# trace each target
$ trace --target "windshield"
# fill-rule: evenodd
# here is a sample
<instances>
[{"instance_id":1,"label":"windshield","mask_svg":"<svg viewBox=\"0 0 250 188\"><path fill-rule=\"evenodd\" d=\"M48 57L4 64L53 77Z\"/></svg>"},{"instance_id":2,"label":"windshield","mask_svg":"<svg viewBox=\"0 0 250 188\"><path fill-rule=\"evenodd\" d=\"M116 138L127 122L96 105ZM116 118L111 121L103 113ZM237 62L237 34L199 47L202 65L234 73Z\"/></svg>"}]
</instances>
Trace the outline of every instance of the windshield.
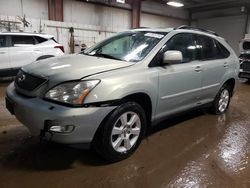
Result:
<instances>
[{"instance_id":1,"label":"windshield","mask_svg":"<svg viewBox=\"0 0 250 188\"><path fill-rule=\"evenodd\" d=\"M158 32L138 31L132 31L130 32L122 33L103 41L95 46L88 49L84 51L84 54L94 56L107 58L125 61L132 62L136 62L140 61L145 58L145 57L158 43L167 33L165 32Z\"/></svg>"}]
</instances>

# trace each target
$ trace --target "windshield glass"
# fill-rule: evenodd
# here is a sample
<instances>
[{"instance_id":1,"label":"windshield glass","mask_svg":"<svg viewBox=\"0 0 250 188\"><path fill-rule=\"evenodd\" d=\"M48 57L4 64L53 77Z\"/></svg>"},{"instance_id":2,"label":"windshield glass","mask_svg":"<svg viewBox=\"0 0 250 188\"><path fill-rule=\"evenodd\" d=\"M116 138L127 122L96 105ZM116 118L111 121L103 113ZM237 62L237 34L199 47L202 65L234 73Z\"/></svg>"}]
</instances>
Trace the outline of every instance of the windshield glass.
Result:
<instances>
[{"instance_id":1,"label":"windshield glass","mask_svg":"<svg viewBox=\"0 0 250 188\"><path fill-rule=\"evenodd\" d=\"M125 61L132 62L137 62L142 60L158 43L167 33L165 32L160 32L138 31L130 31L132 32L127 32L119 34L104 41L100 43L95 46L85 50L84 54L94 56L107 58Z\"/></svg>"}]
</instances>

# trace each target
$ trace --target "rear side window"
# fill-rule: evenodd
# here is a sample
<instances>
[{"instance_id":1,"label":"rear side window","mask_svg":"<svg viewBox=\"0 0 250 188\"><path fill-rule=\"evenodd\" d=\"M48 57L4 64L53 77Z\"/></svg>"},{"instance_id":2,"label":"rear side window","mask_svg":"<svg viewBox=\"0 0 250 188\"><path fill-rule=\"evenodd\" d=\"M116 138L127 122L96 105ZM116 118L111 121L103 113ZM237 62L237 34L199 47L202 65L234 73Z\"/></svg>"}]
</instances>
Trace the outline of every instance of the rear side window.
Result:
<instances>
[{"instance_id":1,"label":"rear side window","mask_svg":"<svg viewBox=\"0 0 250 188\"><path fill-rule=\"evenodd\" d=\"M205 36L200 36L202 35L198 36L198 40L199 46L201 50L201 60L209 60L216 59L217 57L217 53L218 53L216 44L215 44L214 40L209 37Z\"/></svg>"},{"instance_id":2,"label":"rear side window","mask_svg":"<svg viewBox=\"0 0 250 188\"><path fill-rule=\"evenodd\" d=\"M230 56L230 52L220 43L221 42L215 41L219 52L218 54L218 58L225 59L223 58L228 58Z\"/></svg>"},{"instance_id":3,"label":"rear side window","mask_svg":"<svg viewBox=\"0 0 250 188\"><path fill-rule=\"evenodd\" d=\"M47 41L48 39L43 38L38 36L33 37L36 39L38 45L39 44Z\"/></svg>"},{"instance_id":4,"label":"rear side window","mask_svg":"<svg viewBox=\"0 0 250 188\"><path fill-rule=\"evenodd\" d=\"M198 35L197 37L199 49L200 49L200 59L203 60L210 60L221 59L229 57L230 53L223 45L214 39L207 36Z\"/></svg>"},{"instance_id":5,"label":"rear side window","mask_svg":"<svg viewBox=\"0 0 250 188\"><path fill-rule=\"evenodd\" d=\"M35 43L35 41L33 37L31 36L11 36L12 40L12 46L18 45L19 44L30 45L34 45Z\"/></svg>"},{"instance_id":6,"label":"rear side window","mask_svg":"<svg viewBox=\"0 0 250 188\"><path fill-rule=\"evenodd\" d=\"M0 36L0 48L7 47L7 43L6 36Z\"/></svg>"}]
</instances>

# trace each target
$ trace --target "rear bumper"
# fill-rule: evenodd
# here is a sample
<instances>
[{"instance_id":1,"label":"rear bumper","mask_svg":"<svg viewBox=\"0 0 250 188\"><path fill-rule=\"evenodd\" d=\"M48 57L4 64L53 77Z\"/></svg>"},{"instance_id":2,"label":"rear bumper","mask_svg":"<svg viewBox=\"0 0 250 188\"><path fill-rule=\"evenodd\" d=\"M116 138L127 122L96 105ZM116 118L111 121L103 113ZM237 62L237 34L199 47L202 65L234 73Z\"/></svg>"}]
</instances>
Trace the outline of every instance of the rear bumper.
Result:
<instances>
[{"instance_id":1,"label":"rear bumper","mask_svg":"<svg viewBox=\"0 0 250 188\"><path fill-rule=\"evenodd\" d=\"M90 143L94 136L97 129L103 120L115 107L100 107L78 108L67 107L49 102L45 101L40 98L27 98L20 95L16 93L13 82L7 89L6 98L11 104L13 110L12 110L17 119L28 128L33 135L39 135L47 129L45 125L49 121L56 122L56 125L72 125L76 128L70 133L53 133L53 137L51 134L45 134L45 138L55 142L67 144ZM10 109L10 106L7 107Z\"/></svg>"}]
</instances>

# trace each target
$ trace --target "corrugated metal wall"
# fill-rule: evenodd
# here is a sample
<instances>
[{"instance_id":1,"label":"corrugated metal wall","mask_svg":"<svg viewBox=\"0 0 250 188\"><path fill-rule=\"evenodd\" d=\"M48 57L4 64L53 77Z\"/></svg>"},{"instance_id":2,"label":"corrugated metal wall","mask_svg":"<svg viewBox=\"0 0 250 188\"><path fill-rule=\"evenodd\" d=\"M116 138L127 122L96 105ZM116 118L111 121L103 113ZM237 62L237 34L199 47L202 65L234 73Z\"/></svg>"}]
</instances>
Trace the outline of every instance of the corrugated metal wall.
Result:
<instances>
[{"instance_id":1,"label":"corrugated metal wall","mask_svg":"<svg viewBox=\"0 0 250 188\"><path fill-rule=\"evenodd\" d=\"M18 24L18 28L13 27L11 31L17 31L22 30L28 32L41 32L54 35L59 42L64 45L66 52L69 52L69 42L70 38L69 27L73 27L75 32L74 32L76 48L75 46L76 52L80 50L79 45L85 43L88 47L112 35L117 32L127 30L131 28L131 11L129 10L122 9L104 6L96 4L86 3L73 0L64 0L64 22L48 21L48 7L47 0L13 0L9 1L5 0L0 0L0 20L20 21L16 16L23 16L25 13L27 20L31 23L29 27L23 28L22 24ZM187 24L186 21L181 20L186 16L186 12L178 11L165 13L161 5L156 5L152 2L143 2L142 7L144 11L148 12L150 7L154 5L155 8L159 8L159 14L165 14L166 16L162 16L152 15L148 13L142 13L141 18L141 26L148 27L172 27L180 25ZM181 19L176 19L165 17L168 15L173 17L174 15ZM3 28L0 27L0 32Z\"/></svg>"}]
</instances>

